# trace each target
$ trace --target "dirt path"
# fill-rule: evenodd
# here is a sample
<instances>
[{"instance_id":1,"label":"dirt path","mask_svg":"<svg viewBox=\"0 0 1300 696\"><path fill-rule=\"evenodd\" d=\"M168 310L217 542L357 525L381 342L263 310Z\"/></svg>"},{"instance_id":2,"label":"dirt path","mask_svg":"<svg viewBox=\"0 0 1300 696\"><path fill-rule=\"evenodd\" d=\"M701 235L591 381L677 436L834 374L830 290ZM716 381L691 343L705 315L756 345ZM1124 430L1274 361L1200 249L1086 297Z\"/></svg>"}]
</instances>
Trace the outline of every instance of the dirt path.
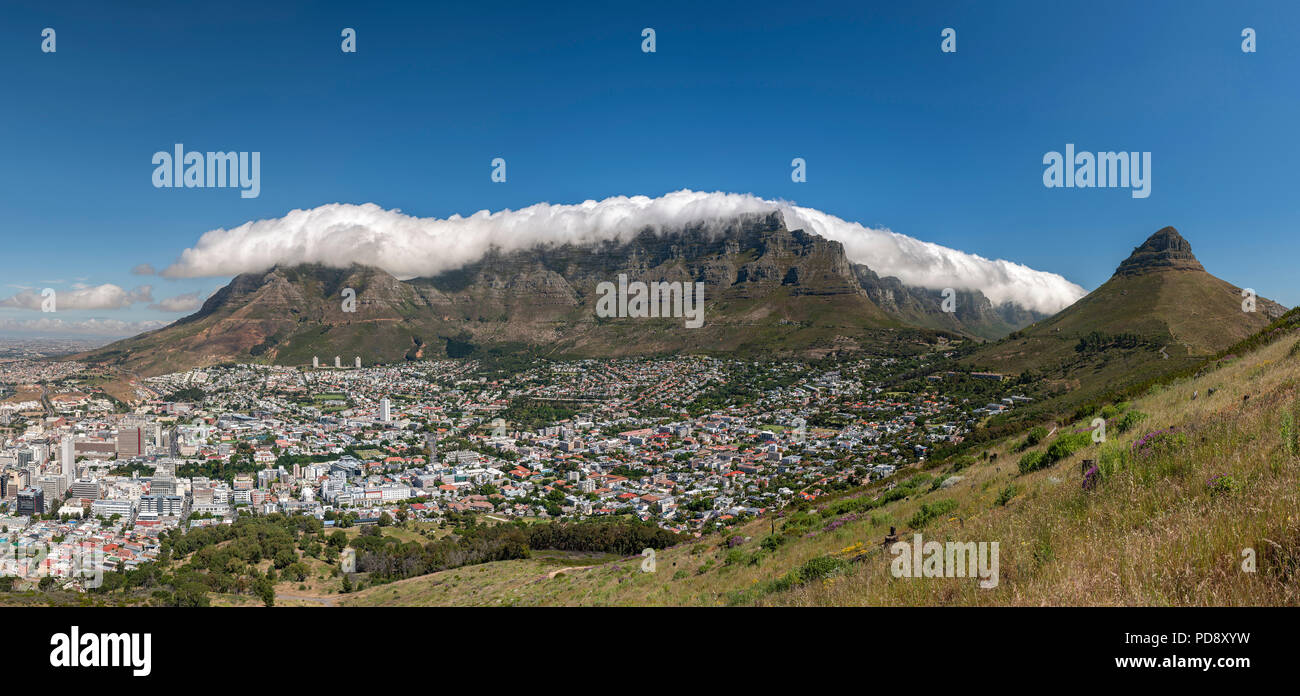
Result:
<instances>
[{"instance_id":1,"label":"dirt path","mask_svg":"<svg viewBox=\"0 0 1300 696\"><path fill-rule=\"evenodd\" d=\"M597 566L589 565L585 565L583 566L576 566L566 567L551 571L545 574L544 576L540 576L536 579L540 580L545 576L545 579L554 579L558 574L570 571L584 571Z\"/></svg>"}]
</instances>

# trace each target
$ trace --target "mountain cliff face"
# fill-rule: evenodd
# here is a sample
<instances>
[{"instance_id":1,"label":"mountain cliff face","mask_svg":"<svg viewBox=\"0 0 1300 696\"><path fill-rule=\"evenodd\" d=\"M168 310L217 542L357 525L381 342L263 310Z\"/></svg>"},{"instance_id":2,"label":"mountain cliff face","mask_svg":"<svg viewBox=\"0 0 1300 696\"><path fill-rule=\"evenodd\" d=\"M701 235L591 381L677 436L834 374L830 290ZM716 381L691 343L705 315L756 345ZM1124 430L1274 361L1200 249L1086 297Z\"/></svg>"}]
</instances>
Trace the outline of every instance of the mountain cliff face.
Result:
<instances>
[{"instance_id":1,"label":"mountain cliff face","mask_svg":"<svg viewBox=\"0 0 1300 696\"><path fill-rule=\"evenodd\" d=\"M464 354L491 347L531 350L566 356L610 356L686 352L719 352L771 356L815 356L837 351L933 342L936 330L956 335L997 337L1035 318L1013 307L995 308L978 292L959 295L956 313L942 313L939 292L906 287L895 278L881 278L865 266L849 263L840 243L787 227L776 212L666 232L646 229L631 238L588 245L551 245L508 254L494 250L470 265L435 276L402 281L379 269L357 266L344 269L307 265L243 274L212 296L198 312L164 328L121 341L79 357L114 364L143 375L230 361L257 360L285 364L310 364L314 355L329 365L337 354L349 365L356 356L366 364ZM616 287L622 275L628 282L702 284L704 300L703 326L690 328L682 316L651 318L600 316L596 310L603 283ZM344 292L355 291L355 312L344 311Z\"/></svg>"},{"instance_id":2,"label":"mountain cliff face","mask_svg":"<svg viewBox=\"0 0 1300 696\"><path fill-rule=\"evenodd\" d=\"M945 297L942 290L907 286L895 277L881 277L865 265L853 264L855 277L873 303L892 316L912 325L972 335L984 339L995 340L1049 315L1022 308L1009 302L996 306L979 290L956 290L952 298L952 312L943 311Z\"/></svg>"},{"instance_id":3,"label":"mountain cliff face","mask_svg":"<svg viewBox=\"0 0 1300 696\"><path fill-rule=\"evenodd\" d=\"M1192 253L1190 244L1172 227L1165 227L1155 233L1136 249L1132 253L1116 270L1115 276L1133 276L1160 270L1174 270L1205 271L1203 267Z\"/></svg>"}]
</instances>

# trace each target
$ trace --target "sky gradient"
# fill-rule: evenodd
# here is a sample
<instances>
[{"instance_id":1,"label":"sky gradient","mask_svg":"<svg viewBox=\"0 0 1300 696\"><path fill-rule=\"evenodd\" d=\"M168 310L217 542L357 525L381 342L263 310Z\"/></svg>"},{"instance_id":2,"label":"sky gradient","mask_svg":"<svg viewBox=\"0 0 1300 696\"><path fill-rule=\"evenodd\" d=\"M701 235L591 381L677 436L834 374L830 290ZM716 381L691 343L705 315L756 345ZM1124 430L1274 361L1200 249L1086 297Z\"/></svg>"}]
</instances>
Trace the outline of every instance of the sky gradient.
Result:
<instances>
[{"instance_id":1,"label":"sky gradient","mask_svg":"<svg viewBox=\"0 0 1300 696\"><path fill-rule=\"evenodd\" d=\"M829 3L494 3L490 4L224 3L212 7L153 2L123 9L99 3L18 3L0 10L0 132L5 165L0 173L0 300L32 288L116 285L128 292L149 284L151 300L114 310L61 310L60 320L171 321L185 314L162 300L193 294L203 298L230 278L167 279L130 273L140 263L163 269L205 232L329 203L372 203L422 218L694 188L787 200L865 225L1058 274L1090 290L1105 281L1130 250L1163 225L1178 227L1209 272L1290 306L1300 303L1294 163L1300 154L1293 130L1300 121L1300 5L1289 2L1170 2L1031 2ZM1047 189L1042 156L1069 143L1081 150L1150 151L1153 163L1151 196L1134 200L1125 189ZM261 152L261 196L244 200L235 189L154 188L152 155L177 143L190 149ZM6 322L41 319L40 311L0 307L0 335ZM490 181L492 158L507 158L508 182ZM957 53L939 51L944 27L957 29ZM344 26L358 31L356 54L340 51ZM57 53L40 51L43 27L57 30ZM1258 52L1242 53L1242 28L1257 30ZM807 182L791 182L790 160L807 160ZM644 26L657 30L657 52L640 51Z\"/></svg>"}]
</instances>

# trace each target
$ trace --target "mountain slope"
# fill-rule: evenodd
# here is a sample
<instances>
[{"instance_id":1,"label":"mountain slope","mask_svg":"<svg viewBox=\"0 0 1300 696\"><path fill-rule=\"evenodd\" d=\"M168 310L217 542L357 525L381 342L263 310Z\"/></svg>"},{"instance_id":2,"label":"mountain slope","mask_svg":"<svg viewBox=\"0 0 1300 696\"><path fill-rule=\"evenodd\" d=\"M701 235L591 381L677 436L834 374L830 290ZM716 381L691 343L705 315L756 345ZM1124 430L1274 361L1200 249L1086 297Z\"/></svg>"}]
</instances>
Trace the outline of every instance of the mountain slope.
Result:
<instances>
[{"instance_id":1,"label":"mountain slope","mask_svg":"<svg viewBox=\"0 0 1300 696\"><path fill-rule=\"evenodd\" d=\"M1188 366L1254 333L1282 314L1286 309L1266 298L1257 298L1254 312L1243 311L1242 290L1206 272L1192 253L1190 245L1172 226L1159 230L1133 251L1107 282L1063 311L976 351L968 360L969 367L1016 376L1026 372L1068 393L1071 403L1081 403L1105 391L1140 382Z\"/></svg>"}]
</instances>

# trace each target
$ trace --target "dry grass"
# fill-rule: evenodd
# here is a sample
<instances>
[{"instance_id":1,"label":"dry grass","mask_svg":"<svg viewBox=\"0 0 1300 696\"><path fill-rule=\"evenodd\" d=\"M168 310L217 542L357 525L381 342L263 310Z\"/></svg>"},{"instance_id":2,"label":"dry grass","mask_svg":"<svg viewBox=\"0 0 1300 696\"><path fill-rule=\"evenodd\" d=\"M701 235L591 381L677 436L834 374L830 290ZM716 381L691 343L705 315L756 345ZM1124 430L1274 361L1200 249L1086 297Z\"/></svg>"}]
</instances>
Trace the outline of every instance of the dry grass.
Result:
<instances>
[{"instance_id":1,"label":"dry grass","mask_svg":"<svg viewBox=\"0 0 1300 696\"><path fill-rule=\"evenodd\" d=\"M1287 355L1295 340L1283 340L1196 379L1188 379L1134 401L1133 407L1153 416L1127 434L1111 436L1106 445L1092 447L1050 469L1025 476L1004 472L997 484L1014 479L1026 491L1005 507L992 505L988 492L966 491L958 498L965 525L941 524L927 530L927 539L1000 542L1000 586L986 591L968 579L892 578L885 557L853 574L772 598L778 603L800 605L1294 605L1300 602L1295 572L1300 545L1300 460L1283 443L1282 420L1287 412L1295 416L1300 394L1300 363ZM1108 459L1129 451L1133 442L1146 432L1172 426L1184 435L1187 444L1159 457L1127 457L1123 466L1091 492L1081 489L1078 460L1105 449ZM1217 494L1206 482L1219 475L1231 476L1237 488ZM1243 571L1244 550L1254 549L1258 572Z\"/></svg>"}]
</instances>

